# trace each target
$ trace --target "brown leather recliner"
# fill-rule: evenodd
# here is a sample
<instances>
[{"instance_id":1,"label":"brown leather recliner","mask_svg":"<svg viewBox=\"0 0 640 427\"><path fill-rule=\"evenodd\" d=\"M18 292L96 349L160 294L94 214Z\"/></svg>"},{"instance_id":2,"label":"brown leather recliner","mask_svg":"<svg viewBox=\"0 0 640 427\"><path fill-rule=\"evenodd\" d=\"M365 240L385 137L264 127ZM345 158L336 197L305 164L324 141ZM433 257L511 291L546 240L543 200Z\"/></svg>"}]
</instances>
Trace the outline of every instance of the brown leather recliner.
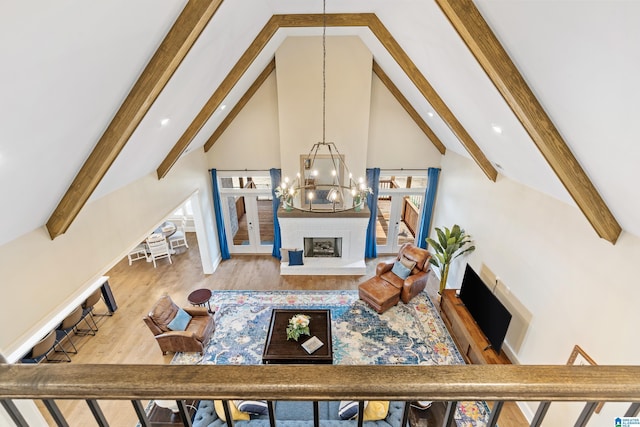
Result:
<instances>
[{"instance_id":1,"label":"brown leather recliner","mask_svg":"<svg viewBox=\"0 0 640 427\"><path fill-rule=\"evenodd\" d=\"M430 268L429 260L432 256L427 250L418 247L411 243L405 243L400 249L396 258L391 262L379 263L376 268L376 276L359 285L359 297L380 313L397 304L400 299L406 304L419 293L423 291L426 285ZM395 274L392 270L396 262L400 262L407 267L411 267L411 273L404 279Z\"/></svg>"},{"instance_id":2,"label":"brown leather recliner","mask_svg":"<svg viewBox=\"0 0 640 427\"><path fill-rule=\"evenodd\" d=\"M205 346L209 340L215 328L213 316L209 313L205 307L193 307L183 308L192 318L184 331L173 331L169 329L168 325L174 318L178 311L178 307L168 295L164 295L156 303L148 314L143 319L155 337L163 354L170 352L197 352L202 354Z\"/></svg>"}]
</instances>

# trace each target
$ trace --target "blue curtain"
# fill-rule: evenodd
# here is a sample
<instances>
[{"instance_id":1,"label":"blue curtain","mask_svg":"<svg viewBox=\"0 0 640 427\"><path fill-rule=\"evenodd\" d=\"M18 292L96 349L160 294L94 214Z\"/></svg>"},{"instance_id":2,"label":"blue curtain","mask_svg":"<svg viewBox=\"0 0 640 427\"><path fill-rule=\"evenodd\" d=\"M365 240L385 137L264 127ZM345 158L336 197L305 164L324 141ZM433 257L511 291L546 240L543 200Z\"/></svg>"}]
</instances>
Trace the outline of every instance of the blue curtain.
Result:
<instances>
[{"instance_id":1,"label":"blue curtain","mask_svg":"<svg viewBox=\"0 0 640 427\"><path fill-rule=\"evenodd\" d=\"M417 235L417 243L419 247L426 249L427 247L426 239L429 235L435 200L436 192L439 178L440 168L428 168L428 175L427 188L425 192L425 196L424 205L419 223L419 229Z\"/></svg>"},{"instance_id":2,"label":"blue curtain","mask_svg":"<svg viewBox=\"0 0 640 427\"><path fill-rule=\"evenodd\" d=\"M211 169L211 173L213 193L213 198L214 212L221 255L222 260L230 259L230 255L228 247L222 211L221 202L217 178L217 173L216 169Z\"/></svg>"},{"instance_id":3,"label":"blue curtain","mask_svg":"<svg viewBox=\"0 0 640 427\"><path fill-rule=\"evenodd\" d=\"M277 213L279 206L280 199L275 195L275 189L280 185L281 179L281 169L271 168L270 171L272 194L273 218L274 236L273 245L272 256L278 258L276 259L281 259L280 251L281 245L281 235L279 222L278 218Z\"/></svg>"},{"instance_id":4,"label":"blue curtain","mask_svg":"<svg viewBox=\"0 0 640 427\"><path fill-rule=\"evenodd\" d=\"M377 203L379 190L380 168L368 168L366 171L366 175L367 185L373 190L373 194L368 194L367 198L367 202L370 212L370 217L367 229L366 235L365 258L373 258L377 257L376 240Z\"/></svg>"}]
</instances>

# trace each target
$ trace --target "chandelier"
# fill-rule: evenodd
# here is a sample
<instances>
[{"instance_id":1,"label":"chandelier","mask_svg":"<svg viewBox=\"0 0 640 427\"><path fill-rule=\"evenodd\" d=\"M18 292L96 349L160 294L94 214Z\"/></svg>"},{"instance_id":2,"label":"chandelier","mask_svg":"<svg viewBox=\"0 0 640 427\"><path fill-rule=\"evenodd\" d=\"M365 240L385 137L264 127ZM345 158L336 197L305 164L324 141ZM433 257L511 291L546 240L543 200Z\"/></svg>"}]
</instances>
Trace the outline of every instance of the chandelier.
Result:
<instances>
[{"instance_id":1,"label":"chandelier","mask_svg":"<svg viewBox=\"0 0 640 427\"><path fill-rule=\"evenodd\" d=\"M302 161L303 174L297 173L293 182L286 176L275 190L275 194L282 202L286 210L294 209L312 212L342 212L350 210L360 210L366 199L366 195L373 193L362 177L355 180L334 142L326 142L326 0L323 0L322 67L322 141L314 144ZM298 205L295 199L299 193L301 196Z\"/></svg>"}]
</instances>

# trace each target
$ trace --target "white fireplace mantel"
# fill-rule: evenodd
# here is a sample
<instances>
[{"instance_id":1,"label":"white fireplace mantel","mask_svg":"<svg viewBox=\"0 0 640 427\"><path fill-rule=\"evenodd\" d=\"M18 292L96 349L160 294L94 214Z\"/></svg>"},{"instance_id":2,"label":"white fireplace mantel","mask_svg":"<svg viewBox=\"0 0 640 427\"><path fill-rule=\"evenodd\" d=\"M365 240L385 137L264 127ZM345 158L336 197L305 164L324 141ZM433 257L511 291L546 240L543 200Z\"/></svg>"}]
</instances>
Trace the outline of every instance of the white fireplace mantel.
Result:
<instances>
[{"instance_id":1,"label":"white fireplace mantel","mask_svg":"<svg viewBox=\"0 0 640 427\"><path fill-rule=\"evenodd\" d=\"M304 265L298 266L290 266L285 262L281 263L280 275L362 275L366 273L366 266L364 258L366 238L366 232L370 214L368 209L364 208L360 211L334 212L319 213L295 210L291 211L278 210L278 215L281 232L281 247L288 249L302 249L305 237L329 238L338 237L342 238L342 257L304 257L303 261Z\"/></svg>"}]
</instances>

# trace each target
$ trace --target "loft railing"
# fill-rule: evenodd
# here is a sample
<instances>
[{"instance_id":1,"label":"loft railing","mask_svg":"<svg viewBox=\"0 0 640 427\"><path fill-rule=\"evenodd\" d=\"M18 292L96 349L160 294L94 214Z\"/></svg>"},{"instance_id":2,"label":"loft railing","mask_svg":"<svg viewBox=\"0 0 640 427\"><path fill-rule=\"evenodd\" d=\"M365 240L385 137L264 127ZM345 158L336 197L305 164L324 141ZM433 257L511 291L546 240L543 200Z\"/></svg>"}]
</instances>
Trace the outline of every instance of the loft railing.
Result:
<instances>
[{"instance_id":1,"label":"loft railing","mask_svg":"<svg viewBox=\"0 0 640 427\"><path fill-rule=\"evenodd\" d=\"M631 403L624 416L637 416L640 409L640 366L535 366L513 365L463 365L459 366L305 365L90 365L78 364L0 365L0 400L18 426L27 426L11 399L42 399L58 425L67 425L52 399L71 399L86 400L100 426L109 425L97 404L100 399L131 400L142 425L149 425L139 400L144 399L182 400L191 399L248 399L321 401L326 400L391 400L408 402L419 400L446 401L448 405L443 426L450 426L456 402L472 400L494 401L490 425L496 425L503 401L587 402L575 425L586 425L598 402L626 402ZM544 417L545 405L541 405L531 426L539 426ZM403 422L407 422L408 404Z\"/></svg>"}]
</instances>

